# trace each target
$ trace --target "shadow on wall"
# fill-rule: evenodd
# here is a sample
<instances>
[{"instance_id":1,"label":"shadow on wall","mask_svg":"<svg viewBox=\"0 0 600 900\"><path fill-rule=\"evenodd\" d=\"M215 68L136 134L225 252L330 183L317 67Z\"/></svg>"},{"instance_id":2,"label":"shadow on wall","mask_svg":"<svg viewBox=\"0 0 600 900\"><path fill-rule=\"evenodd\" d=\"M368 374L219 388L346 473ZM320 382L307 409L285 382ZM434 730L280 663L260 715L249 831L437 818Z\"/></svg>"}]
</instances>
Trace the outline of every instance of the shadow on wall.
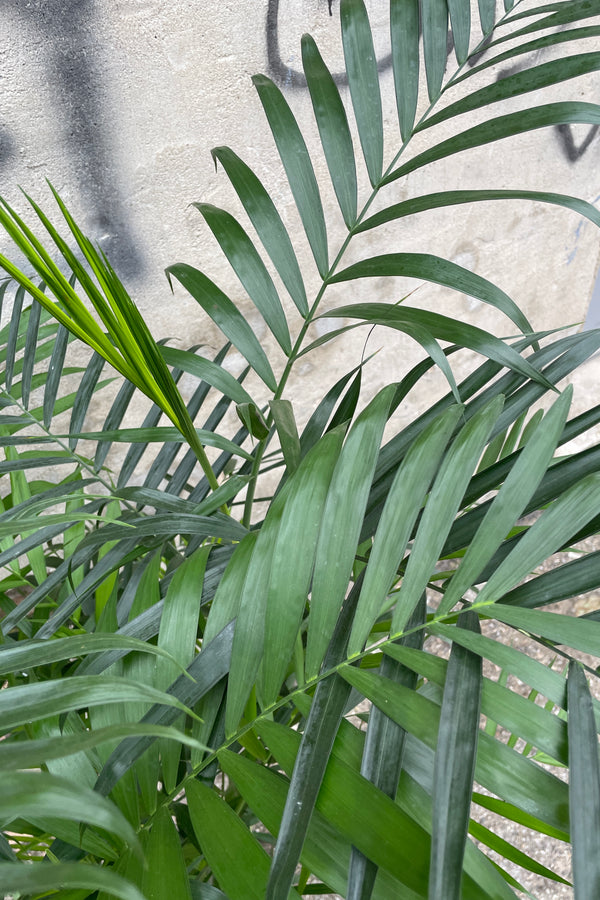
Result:
<instances>
[{"instance_id":1,"label":"shadow on wall","mask_svg":"<svg viewBox=\"0 0 600 900\"><path fill-rule=\"evenodd\" d=\"M97 62L97 40L94 24L99 11L95 0L63 0L59 3L26 3L21 0L0 0L0 10L10 8L17 13L27 27L44 37L40 44L44 49L47 78L55 97L56 118L62 130L64 147L79 191L87 208L94 211L89 220L89 229L122 276L135 277L143 271L142 258L134 243L121 189L115 176L110 129L105 125L112 120L102 88L102 74ZM15 151L10 135L3 130L0 134L0 167L6 169Z\"/></svg>"},{"instance_id":2,"label":"shadow on wall","mask_svg":"<svg viewBox=\"0 0 600 900\"><path fill-rule=\"evenodd\" d=\"M14 143L10 135L4 127L0 127L0 172L4 169L11 159L14 157L15 153Z\"/></svg>"}]
</instances>

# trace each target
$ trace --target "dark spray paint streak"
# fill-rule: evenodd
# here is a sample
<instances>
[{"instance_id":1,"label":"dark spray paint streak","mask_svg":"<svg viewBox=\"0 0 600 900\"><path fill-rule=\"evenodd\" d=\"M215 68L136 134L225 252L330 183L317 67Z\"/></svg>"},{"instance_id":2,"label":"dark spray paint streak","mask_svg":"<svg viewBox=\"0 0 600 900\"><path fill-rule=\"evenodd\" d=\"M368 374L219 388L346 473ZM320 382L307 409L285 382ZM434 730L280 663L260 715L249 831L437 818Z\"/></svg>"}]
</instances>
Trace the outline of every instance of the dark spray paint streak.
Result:
<instances>
[{"instance_id":1,"label":"dark spray paint streak","mask_svg":"<svg viewBox=\"0 0 600 900\"><path fill-rule=\"evenodd\" d=\"M571 162L576 162L585 154L598 132L599 126L591 126L582 142L578 145L576 145L571 127L568 123L556 126L556 132L560 138L562 147L567 159Z\"/></svg>"},{"instance_id":2,"label":"dark spray paint streak","mask_svg":"<svg viewBox=\"0 0 600 900\"><path fill-rule=\"evenodd\" d=\"M266 23L266 41L268 66L271 77L277 82L286 88L299 89L305 89L307 85L305 77L303 73L285 64L280 55L279 40L279 0L268 0ZM392 61L390 53L378 62L378 70L382 72L391 67ZM347 75L343 73L332 73L332 77L338 86L348 86ZM329 15L333 16L333 0L328 0Z\"/></svg>"}]
</instances>

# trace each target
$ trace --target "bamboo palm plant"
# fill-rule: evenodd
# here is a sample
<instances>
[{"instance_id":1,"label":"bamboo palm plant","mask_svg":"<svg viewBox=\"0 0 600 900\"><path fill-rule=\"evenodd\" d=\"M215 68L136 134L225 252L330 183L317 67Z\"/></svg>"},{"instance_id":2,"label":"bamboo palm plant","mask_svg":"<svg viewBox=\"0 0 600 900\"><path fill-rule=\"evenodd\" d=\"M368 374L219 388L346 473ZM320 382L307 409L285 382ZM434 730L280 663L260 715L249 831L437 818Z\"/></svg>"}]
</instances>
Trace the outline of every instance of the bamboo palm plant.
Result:
<instances>
[{"instance_id":1,"label":"bamboo palm plant","mask_svg":"<svg viewBox=\"0 0 600 900\"><path fill-rule=\"evenodd\" d=\"M512 898L523 888L506 863L562 884L569 882L481 824L480 810L572 845L575 897L594 900L600 895L600 709L587 684L597 673L577 659L600 656L600 613L558 615L546 606L600 587L599 553L592 550L540 575L539 568L558 551L597 535L600 521L600 449L590 433L600 420L600 405L570 420L571 391L555 387L600 348L600 333L535 333L516 302L483 277L428 253L386 252L348 264L356 236L437 207L526 198L556 204L600 224L595 207L565 195L519 190L449 190L391 203L387 186L438 160L533 129L563 123L600 124L600 106L554 101L511 112L510 99L600 69L600 51L571 52L600 35L598 0L565 0L541 6L480 1L477 22L467 0L390 0L390 32L400 140L385 146L378 65L364 0L341 0L341 28L349 95L347 105L310 35L302 39L303 65L322 147L310 152L286 98L266 75L254 79L319 276L320 288L311 296L290 234L261 178L229 147L212 151L237 193L252 229L212 204L195 204L285 357L281 367L268 357L243 311L203 272L183 262L170 266L166 275L186 288L227 341L213 359L156 342L109 263L81 231L57 194L67 238L34 202L35 229L4 202L0 220L27 264L0 257L8 277L0 295L13 301L1 340L0 441L4 454L0 540L2 628L0 714L0 887L9 898L271 900L336 893L350 900ZM365 360L349 360L347 374L328 389L300 428L287 385L297 361L352 328L377 324L400 332L422 345L424 360L372 397L360 398ZM443 285L497 307L520 335L504 340L470 323L403 303L328 303L330 286L399 275ZM447 376L448 393L401 428L394 413L435 365ZM347 233L333 248L312 160L322 150ZM513 631L558 654L567 666L561 674L502 636ZM117 376L119 386L100 431L85 430L86 415ZM479 364L458 384L451 363L465 348L481 356ZM151 403L138 427L122 426L140 391ZM94 354L83 368L69 361L72 337L88 345ZM341 320L340 326L311 342L309 328L319 317ZM225 365L232 345L248 366L237 380ZM588 434L588 450L557 456L570 440ZM449 25L458 68L445 78ZM496 80L499 63L518 60L521 70ZM537 66L532 53L556 47L557 58ZM427 150L412 154L412 135L430 134ZM357 170L364 164L371 187L359 197ZM119 467L111 470L109 450L126 445ZM178 389L183 372L197 385L188 397ZM479 110L480 122L464 129L462 115ZM520 693L508 685L509 674L526 686ZM452 136L434 137L441 121ZM568 768L569 785L553 773ZM475 75L489 83L469 89ZM545 397L547 412L531 411Z\"/></svg>"}]
</instances>

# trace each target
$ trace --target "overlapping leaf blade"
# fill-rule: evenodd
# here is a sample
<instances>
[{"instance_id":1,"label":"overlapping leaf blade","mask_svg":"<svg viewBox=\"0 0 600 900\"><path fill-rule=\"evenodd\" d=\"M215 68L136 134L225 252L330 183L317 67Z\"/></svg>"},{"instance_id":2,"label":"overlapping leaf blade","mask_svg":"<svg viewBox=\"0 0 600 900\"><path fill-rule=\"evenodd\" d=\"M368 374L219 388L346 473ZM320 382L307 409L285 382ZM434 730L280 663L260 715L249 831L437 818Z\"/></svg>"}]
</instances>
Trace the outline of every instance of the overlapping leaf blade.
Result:
<instances>
[{"instance_id":1,"label":"overlapping leaf blade","mask_svg":"<svg viewBox=\"0 0 600 900\"><path fill-rule=\"evenodd\" d=\"M417 439L405 457L391 486L379 523L366 571L361 594L352 626L348 650L350 656L360 653L378 616L381 612L402 560L431 481L439 465L441 457L462 412L461 407L454 407L442 414Z\"/></svg>"},{"instance_id":2,"label":"overlapping leaf blade","mask_svg":"<svg viewBox=\"0 0 600 900\"><path fill-rule=\"evenodd\" d=\"M428 93L431 102L435 101L440 93L446 65L447 47L448 13L447 0L424 0L421 4L421 16L423 36L423 47Z\"/></svg>"},{"instance_id":3,"label":"overlapping leaf blade","mask_svg":"<svg viewBox=\"0 0 600 900\"><path fill-rule=\"evenodd\" d=\"M212 152L213 158L223 166L247 213L257 233L295 304L303 317L308 314L308 305L303 280L292 244L278 212L271 198L254 172L228 147L217 147Z\"/></svg>"},{"instance_id":4,"label":"overlapping leaf blade","mask_svg":"<svg viewBox=\"0 0 600 900\"><path fill-rule=\"evenodd\" d=\"M273 282L252 242L235 218L225 211L207 203L195 203L194 205L204 218L254 304L258 309L286 355L290 355L291 347L289 331L283 309Z\"/></svg>"},{"instance_id":5,"label":"overlapping leaf blade","mask_svg":"<svg viewBox=\"0 0 600 900\"><path fill-rule=\"evenodd\" d=\"M334 471L323 515L316 553L306 651L306 677L311 678L317 675L334 628L346 591L359 538L363 516L374 471L380 443L395 387L390 386L381 391L357 419L350 431Z\"/></svg>"},{"instance_id":6,"label":"overlapping leaf blade","mask_svg":"<svg viewBox=\"0 0 600 900\"><path fill-rule=\"evenodd\" d=\"M269 870L269 858L256 839L238 817L216 793L200 783L192 781L187 788L187 799L194 828L209 863L230 900L264 900ZM297 891L291 891L289 897L297 897Z\"/></svg>"},{"instance_id":7,"label":"overlapping leaf blade","mask_svg":"<svg viewBox=\"0 0 600 900\"><path fill-rule=\"evenodd\" d=\"M439 469L417 532L405 574L392 617L392 634L399 636L404 629L416 605L430 578L447 534L458 509L466 487L493 426L502 408L503 398L499 397L473 417L461 430Z\"/></svg>"},{"instance_id":8,"label":"overlapping leaf blade","mask_svg":"<svg viewBox=\"0 0 600 900\"><path fill-rule=\"evenodd\" d=\"M276 382L270 364L260 343L244 317L228 297L201 271L187 264L179 263L168 267L167 274L177 279L188 291L217 325L223 333L240 351L269 388L276 391Z\"/></svg>"},{"instance_id":9,"label":"overlapping leaf blade","mask_svg":"<svg viewBox=\"0 0 600 900\"><path fill-rule=\"evenodd\" d=\"M25 865L16 866L11 863L0 863L0 878L4 889L16 892L46 891L55 888L63 891L66 887L74 890L83 888L86 892L103 889L122 900L145 900L144 895L133 885L114 873L107 867L85 866L75 863L63 863L57 866Z\"/></svg>"},{"instance_id":10,"label":"overlapping leaf blade","mask_svg":"<svg viewBox=\"0 0 600 900\"><path fill-rule=\"evenodd\" d=\"M598 843L600 832L600 768L598 756L598 739L591 698L583 669L576 661L570 661L568 680L568 722L570 780L569 799L575 895L580 900L591 900L600 890L600 871L598 851Z\"/></svg>"},{"instance_id":11,"label":"overlapping leaf blade","mask_svg":"<svg viewBox=\"0 0 600 900\"><path fill-rule=\"evenodd\" d=\"M342 0L340 12L343 48L349 87L361 144L370 181L373 186L377 185L381 178L383 166L383 118L377 64L369 20L363 0Z\"/></svg>"},{"instance_id":12,"label":"overlapping leaf blade","mask_svg":"<svg viewBox=\"0 0 600 900\"><path fill-rule=\"evenodd\" d=\"M386 325L407 333L417 341L427 343L421 336L422 331L428 336L461 344L544 385L547 389L550 385L546 378L533 367L527 360L523 360L515 350L490 334L478 328L435 313L410 307L379 303L370 303L339 307L324 314L327 318L354 317L373 324Z\"/></svg>"},{"instance_id":13,"label":"overlapping leaf blade","mask_svg":"<svg viewBox=\"0 0 600 900\"><path fill-rule=\"evenodd\" d=\"M564 427L573 392L567 388L537 428L535 433L517 460L501 487L478 531L471 542L456 574L452 579L438 609L439 616L448 612L472 585L502 541L516 523L534 492L551 460Z\"/></svg>"},{"instance_id":14,"label":"overlapping leaf blade","mask_svg":"<svg viewBox=\"0 0 600 900\"><path fill-rule=\"evenodd\" d=\"M383 179L385 184L391 183L399 178L424 166L457 153L492 142L552 125L569 124L588 124L593 126L600 124L600 107L594 104L582 102L557 102L506 114L477 125L455 136L445 140L416 156L411 160L393 171Z\"/></svg>"},{"instance_id":15,"label":"overlapping leaf blade","mask_svg":"<svg viewBox=\"0 0 600 900\"><path fill-rule=\"evenodd\" d=\"M357 214L357 183L353 144L344 107L334 80L326 66L316 45L311 36L305 34L302 39L302 52L303 66L320 135L330 175L345 223L349 229L354 225Z\"/></svg>"},{"instance_id":16,"label":"overlapping leaf blade","mask_svg":"<svg viewBox=\"0 0 600 900\"><path fill-rule=\"evenodd\" d=\"M403 141L407 141L412 133L417 106L419 86L419 50L420 12L418 0L393 0L390 4L390 27L394 80L400 130Z\"/></svg>"},{"instance_id":17,"label":"overlapping leaf blade","mask_svg":"<svg viewBox=\"0 0 600 900\"><path fill-rule=\"evenodd\" d=\"M275 140L319 273L324 279L329 269L326 225L319 190L308 150L294 116L282 93L270 79L263 75L255 75L253 79Z\"/></svg>"},{"instance_id":18,"label":"overlapping leaf blade","mask_svg":"<svg viewBox=\"0 0 600 900\"><path fill-rule=\"evenodd\" d=\"M401 727L373 705L370 711L361 764L360 773L391 799L396 800L402 768L406 733ZM349 870L348 900L368 900L373 894L377 872L377 865L353 847ZM417 687L417 675L390 656L385 656L381 663L380 672L383 677L404 685L413 690ZM426 613L425 594L413 613L408 628L415 629L400 641L408 647L421 648L425 632L421 627L424 623Z\"/></svg>"},{"instance_id":19,"label":"overlapping leaf blade","mask_svg":"<svg viewBox=\"0 0 600 900\"><path fill-rule=\"evenodd\" d=\"M266 602L265 631L265 651L262 663L262 683L261 692L265 703L270 704L276 700L294 648L310 588L318 536L332 474L340 453L343 437L342 430L326 434L305 456L293 479L289 481L289 492L277 535ZM296 672L298 679L303 680L304 672Z\"/></svg>"},{"instance_id":20,"label":"overlapping leaf blade","mask_svg":"<svg viewBox=\"0 0 600 900\"><path fill-rule=\"evenodd\" d=\"M446 675L440 720L433 778L433 825L428 893L430 900L443 896L451 900L460 898L463 873L463 860L468 830L478 734L482 671L481 658L457 644L452 649ZM469 612L460 617L459 626L479 633L479 621L476 614Z\"/></svg>"}]
</instances>

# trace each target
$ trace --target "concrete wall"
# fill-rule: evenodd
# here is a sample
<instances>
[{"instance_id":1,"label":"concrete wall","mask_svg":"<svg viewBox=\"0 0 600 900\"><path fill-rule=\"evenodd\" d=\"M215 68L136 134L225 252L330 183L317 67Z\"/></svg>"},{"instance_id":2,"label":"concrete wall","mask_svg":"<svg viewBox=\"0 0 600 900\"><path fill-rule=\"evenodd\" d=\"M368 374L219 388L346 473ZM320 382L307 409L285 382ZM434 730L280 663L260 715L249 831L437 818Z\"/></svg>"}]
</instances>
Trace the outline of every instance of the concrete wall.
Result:
<instances>
[{"instance_id":1,"label":"concrete wall","mask_svg":"<svg viewBox=\"0 0 600 900\"><path fill-rule=\"evenodd\" d=\"M99 0L0 0L0 192L22 209L17 183L44 204L49 194L44 181L48 177L110 257L149 320L156 336L172 335L182 346L218 339L196 305L178 289L172 298L163 274L164 266L180 260L202 267L240 304L245 299L198 213L188 203L200 199L238 211L237 200L223 172L215 173L208 151L226 142L253 167L278 199L283 216L298 235L298 252L313 289L317 280L259 102L249 78L255 72L267 72L282 87L316 148L310 103L300 75L299 37L305 30L314 34L332 71L341 70L338 0ZM548 205L504 201L424 214L356 242L347 259L394 250L439 253L495 281L523 305L536 329L584 320L593 291L598 261L598 231L585 219ZM600 203L600 133L597 128L560 126L444 161L394 184L388 191L388 203L430 190L489 186L557 190ZM365 334L349 340L349 350L333 345L301 366L296 387L300 411L361 354ZM509 335L515 328L502 317L463 295L453 297L439 287L423 286L414 300ZM388 159L396 152L398 141L386 32L386 2L369 0L382 76ZM422 353L401 337L376 334L368 349L384 348L373 368L373 386L401 375ZM382 280L331 295L331 300L376 299L395 300L417 284ZM323 162L315 165L323 188L332 248L344 235ZM600 85L596 73L551 94L600 102ZM530 105L530 98L516 100L514 109ZM0 251L7 252L7 241L0 235Z\"/></svg>"}]
</instances>

